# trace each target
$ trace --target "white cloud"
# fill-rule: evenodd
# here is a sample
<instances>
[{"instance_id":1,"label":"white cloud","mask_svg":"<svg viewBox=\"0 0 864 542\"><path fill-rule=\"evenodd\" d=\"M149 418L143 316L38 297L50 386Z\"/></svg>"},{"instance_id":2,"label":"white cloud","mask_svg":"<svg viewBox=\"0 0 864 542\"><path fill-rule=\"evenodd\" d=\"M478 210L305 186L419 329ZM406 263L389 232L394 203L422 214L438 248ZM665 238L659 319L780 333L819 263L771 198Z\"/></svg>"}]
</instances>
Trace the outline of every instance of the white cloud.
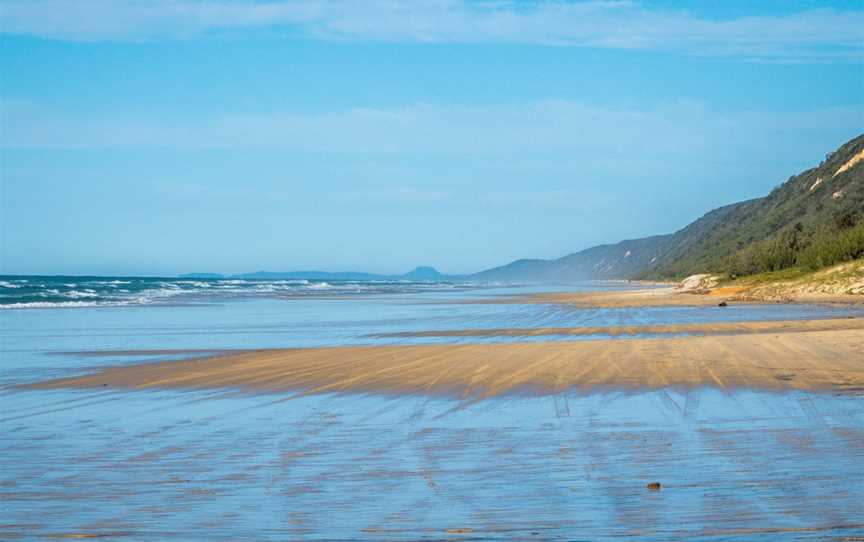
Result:
<instances>
[{"instance_id":1,"label":"white cloud","mask_svg":"<svg viewBox=\"0 0 864 542\"><path fill-rule=\"evenodd\" d=\"M181 38L231 30L264 29L298 33L315 39L361 41L443 43L519 43L564 46L680 51L688 54L733 56L759 60L808 61L861 58L864 35L864 12L826 9L795 12L783 15L741 17L721 20L703 18L689 11L652 8L647 4L624 1L592 1L570 2L543 0L537 2L445 0L371 0L360 2L333 0L257 1L193 0L2 0L2 32L56 39L88 41L109 40L143 40Z\"/></svg>"}]
</instances>

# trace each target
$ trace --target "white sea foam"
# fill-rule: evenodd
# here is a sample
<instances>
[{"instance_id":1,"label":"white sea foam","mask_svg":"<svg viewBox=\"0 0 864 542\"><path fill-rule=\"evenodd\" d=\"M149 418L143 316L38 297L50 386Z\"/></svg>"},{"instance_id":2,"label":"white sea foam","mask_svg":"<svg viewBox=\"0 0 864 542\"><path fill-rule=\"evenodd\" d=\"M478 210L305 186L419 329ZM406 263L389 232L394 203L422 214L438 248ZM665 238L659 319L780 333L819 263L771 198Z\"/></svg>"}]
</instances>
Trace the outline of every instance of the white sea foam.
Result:
<instances>
[{"instance_id":1,"label":"white sea foam","mask_svg":"<svg viewBox=\"0 0 864 542\"><path fill-rule=\"evenodd\" d=\"M421 284L403 281L328 281L300 279L256 280L228 279L216 281L147 279L121 280L81 280L74 282L64 282L49 278L30 282L27 295L16 293L24 279L8 279L0 281L0 302L5 309L116 306L136 306L168 303L175 301L210 302L224 300L248 298L279 298L373 294L393 294L454 289L465 285L435 283Z\"/></svg>"},{"instance_id":2,"label":"white sea foam","mask_svg":"<svg viewBox=\"0 0 864 542\"><path fill-rule=\"evenodd\" d=\"M324 289L330 289L334 287L330 284L326 282L321 282L319 283L312 283L307 285L308 290L309 289L317 290Z\"/></svg>"},{"instance_id":3,"label":"white sea foam","mask_svg":"<svg viewBox=\"0 0 864 542\"><path fill-rule=\"evenodd\" d=\"M285 290L285 288L280 285L276 284L271 284L262 283L258 284L253 284L255 291L260 291L273 292ZM241 289L237 291L242 291Z\"/></svg>"},{"instance_id":4,"label":"white sea foam","mask_svg":"<svg viewBox=\"0 0 864 542\"><path fill-rule=\"evenodd\" d=\"M88 298L101 297L92 290L86 290L86 289L82 291L73 290L65 293L64 296L72 298Z\"/></svg>"},{"instance_id":5,"label":"white sea foam","mask_svg":"<svg viewBox=\"0 0 864 542\"><path fill-rule=\"evenodd\" d=\"M290 286L307 285L311 282L305 279L281 279L279 280L255 281L251 282L251 284L264 284L286 286L286 285Z\"/></svg>"},{"instance_id":6,"label":"white sea foam","mask_svg":"<svg viewBox=\"0 0 864 542\"><path fill-rule=\"evenodd\" d=\"M138 297L151 298L173 297L179 295L183 294L185 292L180 288L158 288L143 290L138 292Z\"/></svg>"},{"instance_id":7,"label":"white sea foam","mask_svg":"<svg viewBox=\"0 0 864 542\"><path fill-rule=\"evenodd\" d=\"M183 285L192 284L192 282L185 281L171 282L167 282L161 281L155 284L163 289L176 290L181 290L183 287Z\"/></svg>"},{"instance_id":8,"label":"white sea foam","mask_svg":"<svg viewBox=\"0 0 864 542\"><path fill-rule=\"evenodd\" d=\"M78 307L94 307L102 305L107 305L106 303L75 301L66 301L64 302L31 302L0 305L0 310L17 309L44 308L55 308Z\"/></svg>"},{"instance_id":9,"label":"white sea foam","mask_svg":"<svg viewBox=\"0 0 864 542\"><path fill-rule=\"evenodd\" d=\"M182 281L175 284L186 286L191 286L197 288L210 288L212 284L210 282L196 281Z\"/></svg>"}]
</instances>

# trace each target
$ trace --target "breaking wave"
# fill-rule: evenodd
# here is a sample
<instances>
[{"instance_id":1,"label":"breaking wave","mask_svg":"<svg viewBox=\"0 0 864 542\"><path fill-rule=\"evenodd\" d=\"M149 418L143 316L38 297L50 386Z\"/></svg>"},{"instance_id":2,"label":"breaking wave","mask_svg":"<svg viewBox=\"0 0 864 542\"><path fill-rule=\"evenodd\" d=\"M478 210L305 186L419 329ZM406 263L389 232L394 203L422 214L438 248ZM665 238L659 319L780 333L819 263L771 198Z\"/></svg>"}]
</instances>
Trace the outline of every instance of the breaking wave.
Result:
<instances>
[{"instance_id":1,"label":"breaking wave","mask_svg":"<svg viewBox=\"0 0 864 542\"><path fill-rule=\"evenodd\" d=\"M279 279L179 279L128 277L61 277L5 276L0 279L0 309L119 306L135 306L180 303L185 304L208 303L247 298L292 298L322 296L391 294L464 289L477 287L467 283L433 282L333 280Z\"/></svg>"}]
</instances>

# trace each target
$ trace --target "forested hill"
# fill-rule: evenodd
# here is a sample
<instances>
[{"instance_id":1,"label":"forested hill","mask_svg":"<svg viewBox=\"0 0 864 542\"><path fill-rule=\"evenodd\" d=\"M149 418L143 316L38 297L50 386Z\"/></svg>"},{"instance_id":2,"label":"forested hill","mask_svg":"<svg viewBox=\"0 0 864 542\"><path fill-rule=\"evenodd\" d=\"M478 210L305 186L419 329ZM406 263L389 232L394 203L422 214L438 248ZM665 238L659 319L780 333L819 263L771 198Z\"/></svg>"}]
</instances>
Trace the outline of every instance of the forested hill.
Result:
<instances>
[{"instance_id":1,"label":"forested hill","mask_svg":"<svg viewBox=\"0 0 864 542\"><path fill-rule=\"evenodd\" d=\"M473 275L476 280L556 282L592 279L629 278L669 278L704 272L743 275L792 267L816 268L864 256L864 135L859 135L828 156L822 163L789 179L765 197L733 204L713 210L678 232L594 247L554 260L521 260Z\"/></svg>"},{"instance_id":2,"label":"forested hill","mask_svg":"<svg viewBox=\"0 0 864 542\"><path fill-rule=\"evenodd\" d=\"M818 166L792 177L765 197L737 204L716 210L678 232L660 259L639 275L663 277L681 276L699 272L723 272L739 275L770 271L799 266L814 269L864 255L864 134L842 146ZM712 213L718 213L723 216L711 219Z\"/></svg>"}]
</instances>

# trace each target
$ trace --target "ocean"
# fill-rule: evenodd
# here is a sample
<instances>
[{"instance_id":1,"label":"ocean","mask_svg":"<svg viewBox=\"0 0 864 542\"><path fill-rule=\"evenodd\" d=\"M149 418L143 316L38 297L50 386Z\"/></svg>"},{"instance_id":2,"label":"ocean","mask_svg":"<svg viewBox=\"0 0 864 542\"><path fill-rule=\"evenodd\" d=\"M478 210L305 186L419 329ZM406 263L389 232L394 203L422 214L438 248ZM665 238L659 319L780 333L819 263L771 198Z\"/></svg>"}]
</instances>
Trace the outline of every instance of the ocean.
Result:
<instances>
[{"instance_id":1,"label":"ocean","mask_svg":"<svg viewBox=\"0 0 864 542\"><path fill-rule=\"evenodd\" d=\"M148 277L50 276L0 276L0 309L159 305L170 304L191 304L255 298L281 298L415 293L427 291L449 291L480 288L479 284L440 282L322 280L257 280L235 279L187 279Z\"/></svg>"}]
</instances>

